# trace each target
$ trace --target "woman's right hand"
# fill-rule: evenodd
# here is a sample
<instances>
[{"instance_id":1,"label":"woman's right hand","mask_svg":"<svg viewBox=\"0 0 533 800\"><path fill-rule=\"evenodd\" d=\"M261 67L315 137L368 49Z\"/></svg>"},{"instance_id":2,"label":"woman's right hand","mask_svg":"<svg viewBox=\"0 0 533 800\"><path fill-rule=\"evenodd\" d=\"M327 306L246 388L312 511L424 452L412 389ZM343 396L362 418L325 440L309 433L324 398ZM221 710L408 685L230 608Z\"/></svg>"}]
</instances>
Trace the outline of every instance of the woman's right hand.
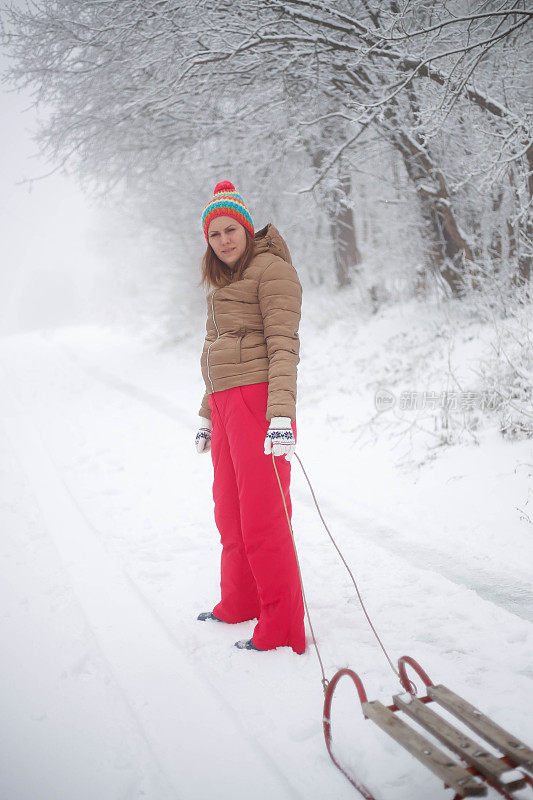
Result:
<instances>
[{"instance_id":1,"label":"woman's right hand","mask_svg":"<svg viewBox=\"0 0 533 800\"><path fill-rule=\"evenodd\" d=\"M198 453L208 452L211 448L211 438L212 424L210 419L202 417L200 417L200 422L201 424L196 435L196 448Z\"/></svg>"}]
</instances>

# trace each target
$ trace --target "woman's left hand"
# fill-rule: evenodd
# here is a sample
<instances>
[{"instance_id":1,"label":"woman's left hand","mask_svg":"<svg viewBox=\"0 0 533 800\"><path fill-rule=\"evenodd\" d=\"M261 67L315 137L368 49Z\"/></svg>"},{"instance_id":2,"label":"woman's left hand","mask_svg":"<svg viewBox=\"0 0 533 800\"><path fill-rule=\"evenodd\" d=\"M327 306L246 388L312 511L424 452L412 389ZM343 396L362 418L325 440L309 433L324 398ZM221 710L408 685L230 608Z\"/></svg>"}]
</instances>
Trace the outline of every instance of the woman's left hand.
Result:
<instances>
[{"instance_id":1,"label":"woman's left hand","mask_svg":"<svg viewBox=\"0 0 533 800\"><path fill-rule=\"evenodd\" d=\"M295 449L296 442L291 425L291 417L273 417L270 422L264 444L264 452L266 456L272 453L276 456L280 456L285 455L286 460L290 461Z\"/></svg>"}]
</instances>

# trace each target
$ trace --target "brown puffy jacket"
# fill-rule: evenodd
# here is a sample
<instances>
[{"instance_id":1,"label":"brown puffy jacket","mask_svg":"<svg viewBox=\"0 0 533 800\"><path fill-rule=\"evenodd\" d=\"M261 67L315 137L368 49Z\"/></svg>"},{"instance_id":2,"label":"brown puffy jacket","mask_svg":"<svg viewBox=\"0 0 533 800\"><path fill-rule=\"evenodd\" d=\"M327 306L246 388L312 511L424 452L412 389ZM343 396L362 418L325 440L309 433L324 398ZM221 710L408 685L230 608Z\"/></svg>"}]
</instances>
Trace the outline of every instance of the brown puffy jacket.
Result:
<instances>
[{"instance_id":1,"label":"brown puffy jacket","mask_svg":"<svg viewBox=\"0 0 533 800\"><path fill-rule=\"evenodd\" d=\"M298 331L301 313L302 288L285 242L275 227L270 223L255 234L253 255L241 278L223 287L212 289L207 296L207 333L201 358L201 367L206 389L199 414L209 419L211 415L208 399L210 393L234 387L268 381L267 421L276 416L296 417L297 367L299 360L299 340Z\"/></svg>"}]
</instances>

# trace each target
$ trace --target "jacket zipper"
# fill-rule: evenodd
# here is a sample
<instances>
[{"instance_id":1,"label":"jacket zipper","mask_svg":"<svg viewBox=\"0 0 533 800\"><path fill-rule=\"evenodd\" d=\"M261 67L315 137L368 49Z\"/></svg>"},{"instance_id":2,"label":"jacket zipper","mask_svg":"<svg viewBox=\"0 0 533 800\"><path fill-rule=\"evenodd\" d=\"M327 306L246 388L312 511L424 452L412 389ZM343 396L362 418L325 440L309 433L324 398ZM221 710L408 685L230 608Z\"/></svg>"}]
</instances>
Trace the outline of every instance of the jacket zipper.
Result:
<instances>
[{"instance_id":1,"label":"jacket zipper","mask_svg":"<svg viewBox=\"0 0 533 800\"><path fill-rule=\"evenodd\" d=\"M221 338L227 334L220 334L216 321L214 310L214 296L217 290L214 291L211 297L211 303L213 320L217 333L217 337L209 346L207 352L207 359L206 364L208 377L211 384L212 390L214 393L214 386L210 375L209 366L209 356L211 347ZM241 351L242 339L246 332L245 328L240 336L239 336L237 341L238 345L239 359L238 363L242 362L241 361Z\"/></svg>"},{"instance_id":2,"label":"jacket zipper","mask_svg":"<svg viewBox=\"0 0 533 800\"><path fill-rule=\"evenodd\" d=\"M217 333L217 338L209 345L207 353L207 371L208 377L210 381L213 393L215 391L209 370L209 358L210 350L213 345L220 337L219 330L216 321L214 311L214 294L216 293L216 289L211 296L212 313L213 319Z\"/></svg>"}]
</instances>

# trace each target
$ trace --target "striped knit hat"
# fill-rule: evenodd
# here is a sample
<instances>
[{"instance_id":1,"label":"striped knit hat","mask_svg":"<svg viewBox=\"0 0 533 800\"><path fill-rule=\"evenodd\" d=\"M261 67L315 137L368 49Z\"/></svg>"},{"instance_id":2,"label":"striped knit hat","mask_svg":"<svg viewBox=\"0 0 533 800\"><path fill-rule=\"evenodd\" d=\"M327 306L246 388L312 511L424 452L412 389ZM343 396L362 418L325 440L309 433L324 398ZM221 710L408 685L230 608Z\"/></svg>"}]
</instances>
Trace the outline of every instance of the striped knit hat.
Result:
<instances>
[{"instance_id":1,"label":"striped knit hat","mask_svg":"<svg viewBox=\"0 0 533 800\"><path fill-rule=\"evenodd\" d=\"M251 216L243 201L242 197L237 192L234 185L229 181L222 181L215 186L213 197L211 199L205 207L202 216L202 225L207 242L208 240L208 231L211 221L218 216L230 216L234 218L239 222L254 236L254 228Z\"/></svg>"}]
</instances>

